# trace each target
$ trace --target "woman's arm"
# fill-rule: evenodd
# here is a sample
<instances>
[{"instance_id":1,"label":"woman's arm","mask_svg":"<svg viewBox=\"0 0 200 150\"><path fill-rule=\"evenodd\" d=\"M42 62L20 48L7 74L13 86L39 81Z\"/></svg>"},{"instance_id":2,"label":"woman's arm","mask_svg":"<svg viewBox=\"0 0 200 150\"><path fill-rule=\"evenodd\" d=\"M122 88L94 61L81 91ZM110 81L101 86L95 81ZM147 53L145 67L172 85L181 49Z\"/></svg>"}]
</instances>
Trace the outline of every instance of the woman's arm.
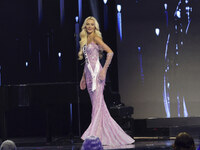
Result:
<instances>
[{"instance_id":1,"label":"woman's arm","mask_svg":"<svg viewBox=\"0 0 200 150\"><path fill-rule=\"evenodd\" d=\"M99 75L99 79L101 80L105 80L106 76L107 70L112 60L112 58L114 54L110 47L105 44L101 38L97 37L95 37L94 40L99 46L103 48L103 50L107 52L107 54L106 61Z\"/></svg>"},{"instance_id":2,"label":"woman's arm","mask_svg":"<svg viewBox=\"0 0 200 150\"><path fill-rule=\"evenodd\" d=\"M84 70L83 73L80 83L80 89L83 90L86 88L86 83Z\"/></svg>"}]
</instances>

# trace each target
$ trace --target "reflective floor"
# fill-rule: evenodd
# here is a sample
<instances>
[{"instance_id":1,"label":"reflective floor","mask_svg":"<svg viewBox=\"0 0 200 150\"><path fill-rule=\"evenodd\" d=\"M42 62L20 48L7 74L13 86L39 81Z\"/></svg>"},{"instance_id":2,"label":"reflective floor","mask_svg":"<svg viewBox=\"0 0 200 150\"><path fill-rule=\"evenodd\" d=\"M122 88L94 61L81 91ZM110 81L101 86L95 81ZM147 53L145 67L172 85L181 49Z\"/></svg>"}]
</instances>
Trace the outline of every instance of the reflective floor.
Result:
<instances>
[{"instance_id":1,"label":"reflective floor","mask_svg":"<svg viewBox=\"0 0 200 150\"><path fill-rule=\"evenodd\" d=\"M69 140L65 138L56 138L52 140L54 141L50 143L46 143L46 139L44 138L13 138L15 139L10 139L12 140L16 143L18 150L77 150L81 149L82 143L82 141L78 139L74 140ZM172 149L172 147L174 140L172 139L152 139L138 138L140 139L134 138L136 139L135 143L131 145L127 145L118 147L104 146L104 149L107 150L111 149L116 150L123 150L127 149L131 150L168 150ZM199 139L195 139L195 143L197 148L199 147L200 141Z\"/></svg>"}]
</instances>

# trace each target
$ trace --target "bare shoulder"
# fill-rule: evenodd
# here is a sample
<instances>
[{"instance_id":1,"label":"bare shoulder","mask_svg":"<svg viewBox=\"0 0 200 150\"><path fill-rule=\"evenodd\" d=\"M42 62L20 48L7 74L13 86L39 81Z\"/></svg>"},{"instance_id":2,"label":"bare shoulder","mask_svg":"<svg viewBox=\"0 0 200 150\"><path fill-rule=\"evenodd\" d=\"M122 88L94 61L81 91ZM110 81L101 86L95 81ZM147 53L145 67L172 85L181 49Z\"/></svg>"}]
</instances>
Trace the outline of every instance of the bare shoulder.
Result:
<instances>
[{"instance_id":1,"label":"bare shoulder","mask_svg":"<svg viewBox=\"0 0 200 150\"><path fill-rule=\"evenodd\" d=\"M99 44L103 42L103 41L99 36L95 36L94 39L95 43Z\"/></svg>"},{"instance_id":2,"label":"bare shoulder","mask_svg":"<svg viewBox=\"0 0 200 150\"><path fill-rule=\"evenodd\" d=\"M101 45L101 48L105 51L109 53L113 53L110 47L106 44L105 44L101 38L97 36L95 36L94 39L95 43L99 45L100 47Z\"/></svg>"}]
</instances>

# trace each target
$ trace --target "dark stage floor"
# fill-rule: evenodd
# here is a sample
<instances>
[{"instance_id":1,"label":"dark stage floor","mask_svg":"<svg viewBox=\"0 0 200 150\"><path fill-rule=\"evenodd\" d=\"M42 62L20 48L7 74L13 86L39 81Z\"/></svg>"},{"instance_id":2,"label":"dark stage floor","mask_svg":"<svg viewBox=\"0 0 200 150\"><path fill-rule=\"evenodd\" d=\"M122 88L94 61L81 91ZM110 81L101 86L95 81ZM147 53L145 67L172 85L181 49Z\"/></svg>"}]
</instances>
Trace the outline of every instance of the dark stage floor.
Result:
<instances>
[{"instance_id":1,"label":"dark stage floor","mask_svg":"<svg viewBox=\"0 0 200 150\"><path fill-rule=\"evenodd\" d=\"M41 138L14 138L10 140L13 140L15 142L18 148L18 150L77 150L81 149L82 141L77 139L73 141L74 143L71 141L65 138L56 138L50 143L46 143L45 140L47 139L39 137ZM168 150L172 149L172 145L174 141L174 139L170 139L156 138L157 137L152 138L148 138L142 137L139 138L135 137L136 141L133 145L129 145L118 147L104 146L104 149L106 150L108 149L123 150L127 149L132 150ZM198 147L200 143L200 141L199 139L195 139L196 148L197 147Z\"/></svg>"}]
</instances>

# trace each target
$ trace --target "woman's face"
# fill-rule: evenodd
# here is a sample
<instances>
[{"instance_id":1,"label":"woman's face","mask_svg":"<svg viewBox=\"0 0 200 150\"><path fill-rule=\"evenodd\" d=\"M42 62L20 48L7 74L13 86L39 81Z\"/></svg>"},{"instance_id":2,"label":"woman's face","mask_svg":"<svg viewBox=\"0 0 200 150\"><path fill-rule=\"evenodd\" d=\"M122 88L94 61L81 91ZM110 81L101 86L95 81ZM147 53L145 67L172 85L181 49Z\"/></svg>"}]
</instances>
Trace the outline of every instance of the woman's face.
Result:
<instances>
[{"instance_id":1,"label":"woman's face","mask_svg":"<svg viewBox=\"0 0 200 150\"><path fill-rule=\"evenodd\" d=\"M94 20L90 19L88 21L87 19L86 26L87 27L85 27L88 34L90 34L94 32L95 28L95 24Z\"/></svg>"}]
</instances>

